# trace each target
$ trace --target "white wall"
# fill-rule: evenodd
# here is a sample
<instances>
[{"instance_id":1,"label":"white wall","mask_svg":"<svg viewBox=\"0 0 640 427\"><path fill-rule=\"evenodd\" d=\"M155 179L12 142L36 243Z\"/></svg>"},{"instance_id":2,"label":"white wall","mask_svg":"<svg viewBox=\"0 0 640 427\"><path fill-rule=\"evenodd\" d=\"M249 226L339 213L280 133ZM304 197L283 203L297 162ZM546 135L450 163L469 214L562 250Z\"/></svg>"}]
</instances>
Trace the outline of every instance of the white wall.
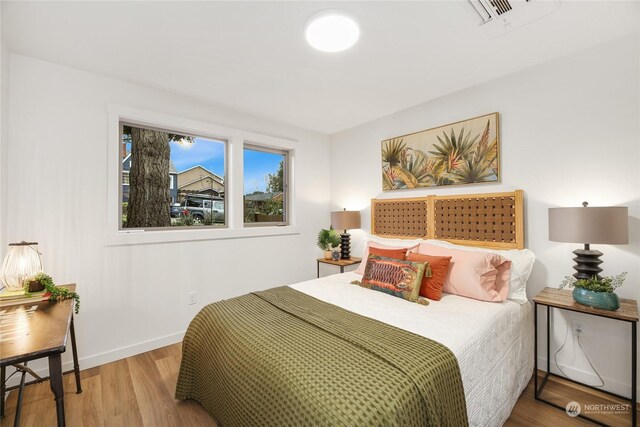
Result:
<instances>
[{"instance_id":1,"label":"white wall","mask_svg":"<svg viewBox=\"0 0 640 427\"><path fill-rule=\"evenodd\" d=\"M354 235L354 253L360 252L370 225L369 199L377 197L405 197L439 194L471 193L521 189L525 190L525 209L526 245L536 253L538 259L528 284L528 294L531 298L546 286L557 287L563 276L572 274L572 251L581 245L555 243L548 240L547 209L554 206L578 206L586 199L592 206L623 205L630 207L630 244L625 246L598 246L604 253L604 274L629 273L625 286L618 291L619 297L640 298L640 123L639 34L635 34L420 105L334 135L331 141L331 190L332 210L344 207L363 210L363 232ZM380 142L385 139L488 113L500 111L502 183L382 193ZM584 344L597 370L606 377L607 387L628 395L630 382L630 325L581 316L586 325ZM588 374L572 370L576 379L591 380L590 370L581 353L569 344L561 360ZM563 316L558 314L554 349L565 339Z\"/></svg>"},{"instance_id":2,"label":"white wall","mask_svg":"<svg viewBox=\"0 0 640 427\"><path fill-rule=\"evenodd\" d=\"M12 53L10 92L10 139L7 205L8 240L39 241L45 269L58 284L76 282L82 305L76 320L81 368L85 368L180 340L189 322L201 307L210 302L243 294L251 291L315 278L315 258L321 254L315 245L316 232L329 223L329 183L321 177L327 169L318 167L329 163L329 137L220 108L158 90L60 66ZM124 105L190 119L298 140L296 151L297 223L301 231L299 235L128 246L105 246L107 197L107 103ZM188 306L186 296L189 291L198 292L198 305Z\"/></svg>"},{"instance_id":3,"label":"white wall","mask_svg":"<svg viewBox=\"0 0 640 427\"><path fill-rule=\"evenodd\" d=\"M0 260L4 256L6 248L6 214L7 172L7 155L8 133L8 111L9 89L9 51L4 37L0 28ZM0 6L0 16L2 9Z\"/></svg>"}]
</instances>

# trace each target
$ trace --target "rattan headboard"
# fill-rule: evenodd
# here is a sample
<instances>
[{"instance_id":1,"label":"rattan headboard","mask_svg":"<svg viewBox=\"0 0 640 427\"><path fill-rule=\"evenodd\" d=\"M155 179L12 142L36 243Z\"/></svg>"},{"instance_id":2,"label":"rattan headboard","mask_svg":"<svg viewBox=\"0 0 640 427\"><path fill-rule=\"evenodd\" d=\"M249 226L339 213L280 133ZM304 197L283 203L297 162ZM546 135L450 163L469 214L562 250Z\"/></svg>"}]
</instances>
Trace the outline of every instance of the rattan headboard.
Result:
<instances>
[{"instance_id":1,"label":"rattan headboard","mask_svg":"<svg viewBox=\"0 0 640 427\"><path fill-rule=\"evenodd\" d=\"M511 192L438 196L429 196L417 198L389 199L371 199L371 233L380 237L403 238L407 239L426 238L445 240L458 244L501 249L523 249L524 245L523 190L516 190Z\"/></svg>"}]
</instances>

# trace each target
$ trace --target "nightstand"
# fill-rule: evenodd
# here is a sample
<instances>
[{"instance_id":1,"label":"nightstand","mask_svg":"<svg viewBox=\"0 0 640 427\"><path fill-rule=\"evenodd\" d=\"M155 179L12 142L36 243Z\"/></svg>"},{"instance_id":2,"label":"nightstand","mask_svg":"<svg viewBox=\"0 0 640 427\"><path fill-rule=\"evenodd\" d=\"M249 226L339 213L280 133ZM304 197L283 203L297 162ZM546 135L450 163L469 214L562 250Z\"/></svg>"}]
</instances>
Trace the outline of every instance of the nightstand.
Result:
<instances>
[{"instance_id":1,"label":"nightstand","mask_svg":"<svg viewBox=\"0 0 640 427\"><path fill-rule=\"evenodd\" d=\"M344 273L344 268L347 266L358 264L363 260L357 257L350 257L349 259L331 260L333 259L317 258L317 277L319 278L320 263L332 265L340 267L340 273Z\"/></svg>"},{"instance_id":2,"label":"nightstand","mask_svg":"<svg viewBox=\"0 0 640 427\"><path fill-rule=\"evenodd\" d=\"M534 343L534 391L535 399L565 411L566 408L543 399L540 395L550 376L555 376L616 397L625 400L629 399L619 395L569 379L561 375L550 373L550 335L551 327L550 308L554 308L582 313L588 315L603 317L630 323L631 329L631 408L632 426L636 426L637 414L637 324L639 320L637 301L628 299L620 299L620 309L613 311L602 310L590 307L575 302L571 291L546 287L537 295L533 298L534 306L535 339ZM538 325L537 312L538 305L546 306L546 373L538 389L538 369L537 354L538 342L537 335ZM581 413L578 416L601 425L604 424Z\"/></svg>"},{"instance_id":3,"label":"nightstand","mask_svg":"<svg viewBox=\"0 0 640 427\"><path fill-rule=\"evenodd\" d=\"M20 422L23 394L25 385L25 374L28 373L36 378L36 382L47 380L39 377L27 366L27 362L48 357L50 387L55 401L58 427L65 426L64 400L65 396L63 374L73 372L75 376L76 393L82 393L76 342L73 312L74 304L73 299L57 302L39 301L4 307L0 316L3 326L3 334L0 338L0 345L2 352L0 359L0 416L4 417L6 390L19 389L13 426L18 426ZM6 380L6 370L7 366L13 366L22 376L20 384L7 389L5 384ZM70 343L72 347L73 369L63 373L61 357ZM63 286L71 291L75 291L76 285L71 284Z\"/></svg>"}]
</instances>

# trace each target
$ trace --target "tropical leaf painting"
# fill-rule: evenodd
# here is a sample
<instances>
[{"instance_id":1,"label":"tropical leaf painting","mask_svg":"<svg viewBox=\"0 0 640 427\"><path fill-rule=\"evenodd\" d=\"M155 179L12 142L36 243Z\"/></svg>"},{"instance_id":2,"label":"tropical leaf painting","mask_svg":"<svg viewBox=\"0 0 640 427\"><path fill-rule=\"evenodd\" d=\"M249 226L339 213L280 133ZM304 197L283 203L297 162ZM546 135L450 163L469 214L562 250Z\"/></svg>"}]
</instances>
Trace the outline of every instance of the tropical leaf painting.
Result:
<instances>
[{"instance_id":1,"label":"tropical leaf painting","mask_svg":"<svg viewBox=\"0 0 640 427\"><path fill-rule=\"evenodd\" d=\"M382 169L383 191L402 189L486 182L497 182L499 178L498 112L407 135L382 141Z\"/></svg>"}]
</instances>

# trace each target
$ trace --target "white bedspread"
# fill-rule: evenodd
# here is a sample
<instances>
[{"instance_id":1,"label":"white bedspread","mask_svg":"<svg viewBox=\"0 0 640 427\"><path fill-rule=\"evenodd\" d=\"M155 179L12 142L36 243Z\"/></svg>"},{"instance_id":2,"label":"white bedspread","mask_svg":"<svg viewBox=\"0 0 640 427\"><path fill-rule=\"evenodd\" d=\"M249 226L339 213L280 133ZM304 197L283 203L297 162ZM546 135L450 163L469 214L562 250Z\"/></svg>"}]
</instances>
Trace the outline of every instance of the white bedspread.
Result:
<instances>
[{"instance_id":1,"label":"white bedspread","mask_svg":"<svg viewBox=\"0 0 640 427\"><path fill-rule=\"evenodd\" d=\"M488 303L445 293L440 301L431 301L427 307L379 292L366 289L348 282L359 280L362 276L351 272L329 276L291 285L295 289L316 298L364 316L369 317L434 340L448 347L457 357L463 382L470 426L501 426L508 418L518 398L530 379L533 371L533 311L530 303L520 304L510 301L502 303Z\"/></svg>"}]
</instances>

